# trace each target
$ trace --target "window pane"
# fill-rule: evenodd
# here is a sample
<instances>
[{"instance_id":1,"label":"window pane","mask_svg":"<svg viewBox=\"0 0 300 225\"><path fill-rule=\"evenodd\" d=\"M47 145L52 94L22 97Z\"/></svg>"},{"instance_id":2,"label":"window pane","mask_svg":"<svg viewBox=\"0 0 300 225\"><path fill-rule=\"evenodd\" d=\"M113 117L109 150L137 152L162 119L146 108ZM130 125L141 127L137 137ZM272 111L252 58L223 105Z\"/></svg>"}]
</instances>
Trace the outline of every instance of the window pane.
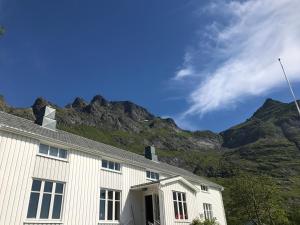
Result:
<instances>
[{"instance_id":1,"label":"window pane","mask_svg":"<svg viewBox=\"0 0 300 225\"><path fill-rule=\"evenodd\" d=\"M146 171L146 174L147 178L151 178L150 173L150 171Z\"/></svg>"},{"instance_id":2,"label":"window pane","mask_svg":"<svg viewBox=\"0 0 300 225\"><path fill-rule=\"evenodd\" d=\"M59 149L59 157L62 158L66 159L67 157L67 151L63 149Z\"/></svg>"},{"instance_id":3,"label":"window pane","mask_svg":"<svg viewBox=\"0 0 300 225\"><path fill-rule=\"evenodd\" d=\"M186 203L183 203L185 215L185 219L189 219L188 218L187 206Z\"/></svg>"},{"instance_id":4,"label":"window pane","mask_svg":"<svg viewBox=\"0 0 300 225\"><path fill-rule=\"evenodd\" d=\"M99 219L101 220L105 220L105 200L100 200L100 206Z\"/></svg>"},{"instance_id":5,"label":"window pane","mask_svg":"<svg viewBox=\"0 0 300 225\"><path fill-rule=\"evenodd\" d=\"M183 197L183 201L186 201L186 197L185 193L182 193Z\"/></svg>"},{"instance_id":6,"label":"window pane","mask_svg":"<svg viewBox=\"0 0 300 225\"><path fill-rule=\"evenodd\" d=\"M104 190L100 190L100 197L101 199L105 199L107 197L105 195L106 191Z\"/></svg>"},{"instance_id":7,"label":"window pane","mask_svg":"<svg viewBox=\"0 0 300 225\"><path fill-rule=\"evenodd\" d=\"M111 199L112 201L113 197L113 191L108 191L108 199Z\"/></svg>"},{"instance_id":8,"label":"window pane","mask_svg":"<svg viewBox=\"0 0 300 225\"><path fill-rule=\"evenodd\" d=\"M115 200L120 200L120 192L115 192Z\"/></svg>"},{"instance_id":9,"label":"window pane","mask_svg":"<svg viewBox=\"0 0 300 225\"><path fill-rule=\"evenodd\" d=\"M113 219L112 214L113 216L113 201L108 201L108 211L107 220L112 220Z\"/></svg>"},{"instance_id":10,"label":"window pane","mask_svg":"<svg viewBox=\"0 0 300 225\"><path fill-rule=\"evenodd\" d=\"M50 145L50 150L49 154L52 156L53 156L57 157L58 155L58 148L52 147Z\"/></svg>"},{"instance_id":11,"label":"window pane","mask_svg":"<svg viewBox=\"0 0 300 225\"><path fill-rule=\"evenodd\" d=\"M153 172L151 172L151 179L155 179L155 173Z\"/></svg>"},{"instance_id":12,"label":"window pane","mask_svg":"<svg viewBox=\"0 0 300 225\"><path fill-rule=\"evenodd\" d=\"M177 193L178 197L178 200L181 201L182 200L181 195L181 193Z\"/></svg>"},{"instance_id":13,"label":"window pane","mask_svg":"<svg viewBox=\"0 0 300 225\"><path fill-rule=\"evenodd\" d=\"M159 180L159 175L160 174L156 173L156 180Z\"/></svg>"},{"instance_id":14,"label":"window pane","mask_svg":"<svg viewBox=\"0 0 300 225\"><path fill-rule=\"evenodd\" d=\"M115 203L115 220L119 220L120 216L120 203L121 202L117 201Z\"/></svg>"},{"instance_id":15,"label":"window pane","mask_svg":"<svg viewBox=\"0 0 300 225\"><path fill-rule=\"evenodd\" d=\"M180 219L183 219L183 213L182 202L177 203L179 204L179 209Z\"/></svg>"},{"instance_id":16,"label":"window pane","mask_svg":"<svg viewBox=\"0 0 300 225\"><path fill-rule=\"evenodd\" d=\"M44 192L50 192L51 193L52 192L53 182L46 181L44 187Z\"/></svg>"},{"instance_id":17,"label":"window pane","mask_svg":"<svg viewBox=\"0 0 300 225\"><path fill-rule=\"evenodd\" d=\"M60 195L55 195L53 207L52 216L53 219L60 219L61 210L62 202L62 196Z\"/></svg>"},{"instance_id":18,"label":"window pane","mask_svg":"<svg viewBox=\"0 0 300 225\"><path fill-rule=\"evenodd\" d=\"M45 154L49 154L48 153L49 146L48 145L40 144L39 149L39 153Z\"/></svg>"},{"instance_id":19,"label":"window pane","mask_svg":"<svg viewBox=\"0 0 300 225\"><path fill-rule=\"evenodd\" d=\"M37 211L39 198L39 193L31 193L30 198L28 209L27 216L27 218L36 218Z\"/></svg>"},{"instance_id":20,"label":"window pane","mask_svg":"<svg viewBox=\"0 0 300 225\"><path fill-rule=\"evenodd\" d=\"M177 202L174 201L174 209L175 215L175 219L179 219L178 210L177 206Z\"/></svg>"},{"instance_id":21,"label":"window pane","mask_svg":"<svg viewBox=\"0 0 300 225\"><path fill-rule=\"evenodd\" d=\"M40 191L41 185L41 181L39 180L33 180L32 187L32 189L30 190L35 191Z\"/></svg>"},{"instance_id":22,"label":"window pane","mask_svg":"<svg viewBox=\"0 0 300 225\"><path fill-rule=\"evenodd\" d=\"M102 167L104 168L108 168L108 161L106 160L102 160Z\"/></svg>"},{"instance_id":23,"label":"window pane","mask_svg":"<svg viewBox=\"0 0 300 225\"><path fill-rule=\"evenodd\" d=\"M63 189L64 185L63 183L56 183L55 193L61 193L62 194L63 193Z\"/></svg>"},{"instance_id":24,"label":"window pane","mask_svg":"<svg viewBox=\"0 0 300 225\"><path fill-rule=\"evenodd\" d=\"M173 192L173 200L176 200L176 192Z\"/></svg>"},{"instance_id":25,"label":"window pane","mask_svg":"<svg viewBox=\"0 0 300 225\"><path fill-rule=\"evenodd\" d=\"M119 163L115 163L115 170L120 171L120 164Z\"/></svg>"},{"instance_id":26,"label":"window pane","mask_svg":"<svg viewBox=\"0 0 300 225\"><path fill-rule=\"evenodd\" d=\"M49 213L51 198L51 194L44 194L43 196L42 205L41 209L40 218L45 219L47 219L49 217Z\"/></svg>"},{"instance_id":27,"label":"window pane","mask_svg":"<svg viewBox=\"0 0 300 225\"><path fill-rule=\"evenodd\" d=\"M110 169L114 170L114 162L109 161L109 169Z\"/></svg>"}]
</instances>

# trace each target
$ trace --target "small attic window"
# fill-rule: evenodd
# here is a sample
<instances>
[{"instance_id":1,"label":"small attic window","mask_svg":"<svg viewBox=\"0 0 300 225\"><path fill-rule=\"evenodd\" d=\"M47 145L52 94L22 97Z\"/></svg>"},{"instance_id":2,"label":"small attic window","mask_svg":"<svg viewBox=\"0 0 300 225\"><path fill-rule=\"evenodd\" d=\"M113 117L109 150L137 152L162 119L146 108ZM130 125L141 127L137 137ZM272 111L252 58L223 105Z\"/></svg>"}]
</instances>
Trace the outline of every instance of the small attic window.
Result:
<instances>
[{"instance_id":1,"label":"small attic window","mask_svg":"<svg viewBox=\"0 0 300 225\"><path fill-rule=\"evenodd\" d=\"M201 191L208 192L208 186L204 185L201 185Z\"/></svg>"},{"instance_id":2,"label":"small attic window","mask_svg":"<svg viewBox=\"0 0 300 225\"><path fill-rule=\"evenodd\" d=\"M115 162L111 161L110 161L103 159L102 162L102 168L107 170L114 171L121 171L121 168L120 163Z\"/></svg>"},{"instance_id":3,"label":"small attic window","mask_svg":"<svg viewBox=\"0 0 300 225\"><path fill-rule=\"evenodd\" d=\"M51 157L63 159L67 159L67 150L58 148L51 146L43 144L40 144L39 149L39 154L46 155Z\"/></svg>"},{"instance_id":4,"label":"small attic window","mask_svg":"<svg viewBox=\"0 0 300 225\"><path fill-rule=\"evenodd\" d=\"M147 170L146 173L147 180L148 179L155 181L159 180L159 173Z\"/></svg>"}]
</instances>

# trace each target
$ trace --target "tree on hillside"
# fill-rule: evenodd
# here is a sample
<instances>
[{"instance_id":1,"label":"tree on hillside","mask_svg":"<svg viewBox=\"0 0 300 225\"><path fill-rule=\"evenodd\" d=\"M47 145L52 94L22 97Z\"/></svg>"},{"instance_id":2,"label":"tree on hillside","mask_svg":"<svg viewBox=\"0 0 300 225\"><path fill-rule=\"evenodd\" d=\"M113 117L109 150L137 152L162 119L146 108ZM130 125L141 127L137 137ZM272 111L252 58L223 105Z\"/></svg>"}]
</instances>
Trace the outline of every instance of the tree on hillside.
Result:
<instances>
[{"instance_id":1,"label":"tree on hillside","mask_svg":"<svg viewBox=\"0 0 300 225\"><path fill-rule=\"evenodd\" d=\"M292 206L288 216L290 221L290 225L299 225L300 223L300 210L299 206L295 206L297 205L293 206Z\"/></svg>"},{"instance_id":2,"label":"tree on hillside","mask_svg":"<svg viewBox=\"0 0 300 225\"><path fill-rule=\"evenodd\" d=\"M230 195L230 202L228 210L228 216L233 219L228 224L237 225L245 224L260 225L281 225L288 224L288 220L286 214L281 206L281 200L276 186L273 181L269 178L264 176L256 176L244 174L233 179L232 187L229 189Z\"/></svg>"}]
</instances>

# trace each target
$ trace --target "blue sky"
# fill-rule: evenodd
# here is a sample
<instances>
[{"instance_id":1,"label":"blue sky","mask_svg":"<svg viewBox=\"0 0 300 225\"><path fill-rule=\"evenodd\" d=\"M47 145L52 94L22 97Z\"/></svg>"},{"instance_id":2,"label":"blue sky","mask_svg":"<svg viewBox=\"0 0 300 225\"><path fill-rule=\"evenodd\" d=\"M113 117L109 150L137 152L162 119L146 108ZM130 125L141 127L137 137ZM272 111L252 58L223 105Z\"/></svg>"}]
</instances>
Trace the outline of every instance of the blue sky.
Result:
<instances>
[{"instance_id":1,"label":"blue sky","mask_svg":"<svg viewBox=\"0 0 300 225\"><path fill-rule=\"evenodd\" d=\"M6 27L6 35L0 39L0 92L6 99L9 104L20 107L30 106L36 97L41 96L61 106L71 103L76 96L80 96L89 101L95 94L100 94L110 100L130 100L145 107L156 115L173 117L183 128L220 131L245 120L268 98L274 98L289 103L291 99L276 58L282 56L295 89L296 95L300 97L299 83L300 79L300 20L299 15L300 5L298 0L283 0L277 3L270 0L227 1L169 0L124 0L70 1L0 0L0 23Z\"/></svg>"}]
</instances>

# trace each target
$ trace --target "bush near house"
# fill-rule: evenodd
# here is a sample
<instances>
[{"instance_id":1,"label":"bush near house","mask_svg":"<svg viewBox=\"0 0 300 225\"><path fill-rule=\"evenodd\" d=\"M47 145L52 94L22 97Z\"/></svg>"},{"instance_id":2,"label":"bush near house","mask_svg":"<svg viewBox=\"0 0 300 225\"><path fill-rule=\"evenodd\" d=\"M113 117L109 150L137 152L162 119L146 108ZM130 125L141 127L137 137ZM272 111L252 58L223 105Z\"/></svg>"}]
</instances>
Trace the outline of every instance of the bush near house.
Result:
<instances>
[{"instance_id":1,"label":"bush near house","mask_svg":"<svg viewBox=\"0 0 300 225\"><path fill-rule=\"evenodd\" d=\"M217 219L207 220L202 221L198 218L194 219L190 225L219 225L219 223L215 220Z\"/></svg>"}]
</instances>

